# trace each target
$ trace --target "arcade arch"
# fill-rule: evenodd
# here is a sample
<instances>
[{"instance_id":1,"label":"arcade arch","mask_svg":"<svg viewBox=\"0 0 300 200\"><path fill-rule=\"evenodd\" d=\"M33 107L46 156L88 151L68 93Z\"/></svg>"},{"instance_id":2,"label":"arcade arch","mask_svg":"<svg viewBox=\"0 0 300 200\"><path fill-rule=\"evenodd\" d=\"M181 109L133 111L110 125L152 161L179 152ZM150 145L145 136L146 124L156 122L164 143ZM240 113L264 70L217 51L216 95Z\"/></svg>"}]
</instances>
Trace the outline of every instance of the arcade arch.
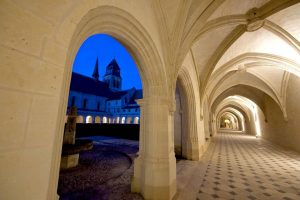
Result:
<instances>
[{"instance_id":1,"label":"arcade arch","mask_svg":"<svg viewBox=\"0 0 300 200\"><path fill-rule=\"evenodd\" d=\"M83 117L84 116L81 115L77 116L76 121L76 123L83 123L84 121Z\"/></svg>"},{"instance_id":2,"label":"arcade arch","mask_svg":"<svg viewBox=\"0 0 300 200\"><path fill-rule=\"evenodd\" d=\"M100 116L96 116L95 119L95 123L101 123L101 117Z\"/></svg>"},{"instance_id":3,"label":"arcade arch","mask_svg":"<svg viewBox=\"0 0 300 200\"><path fill-rule=\"evenodd\" d=\"M126 118L126 124L131 124L132 122L132 116L131 118L130 116Z\"/></svg>"},{"instance_id":4,"label":"arcade arch","mask_svg":"<svg viewBox=\"0 0 300 200\"><path fill-rule=\"evenodd\" d=\"M93 123L93 117L91 116L86 116L85 123Z\"/></svg>"},{"instance_id":5,"label":"arcade arch","mask_svg":"<svg viewBox=\"0 0 300 200\"><path fill-rule=\"evenodd\" d=\"M194 110L188 114L192 131L189 140L196 152L192 151L191 155L200 156L203 151L202 145L212 132L218 112L210 112L211 105L215 109L224 98L236 95L242 96L242 100L232 99L218 109L236 107L251 122L251 109L239 102L248 102L245 97L257 104L264 114L265 120L261 120L263 136L270 141L300 152L299 117L300 110L298 104L300 98L299 83L299 1L275 0L251 1L241 4L239 0L213 1L170 1L172 5L164 1L141 1L134 4L123 1L89 1L85 5L74 0L64 4L59 3L37 2L28 3L8 1L4 1L1 10L3 17L0 23L3 29L1 44L1 93L3 97L0 106L13 117L4 120L3 131L15 133L5 139L1 144L5 164L10 163L16 164L12 169L10 164L3 167L6 182L1 184L7 191L15 187L20 188L20 194L13 191L2 194L14 200L17 195L25 195L30 199L57 199L56 195L62 140L72 63L79 47L86 38L97 33L106 33L112 35L128 48L137 63L144 87L144 99L138 102L141 106L141 131L139 156L135 161L132 190L143 194L146 199L171 199L176 191L176 168L173 143L175 95L177 76L185 77L180 69L186 69L192 81L183 81L186 92L187 101L192 103ZM241 88L241 93L233 93L218 99L228 88L241 85L250 86ZM264 97L256 93L252 96L245 96L250 87L257 88L264 93ZM32 174L40 174L31 180L31 190L26 189L28 176L17 176L23 174L33 177ZM40 121L45 130L45 137L40 138L34 136L40 134ZM248 83L238 78L237 73L244 74ZM20 158L31 165L17 165ZM17 138L27 138L23 142ZM251 80L255 80L255 84L251 84ZM190 95L191 87L194 95ZM13 182L17 177L19 182ZM235 80L230 82L229 77ZM14 13L18 13L18 19Z\"/></svg>"},{"instance_id":6,"label":"arcade arch","mask_svg":"<svg viewBox=\"0 0 300 200\"><path fill-rule=\"evenodd\" d=\"M134 124L139 124L139 117L134 117Z\"/></svg>"},{"instance_id":7,"label":"arcade arch","mask_svg":"<svg viewBox=\"0 0 300 200\"><path fill-rule=\"evenodd\" d=\"M167 142L170 134L172 134L168 124L169 117L160 118L162 121L167 120L160 126L152 125L161 114L168 116L169 110L169 103L168 92L163 64L153 41L147 32L139 22L131 15L123 10L110 6L101 6L91 10L82 18L73 34L70 44L67 57L66 66L71 66L78 48L86 38L97 33L107 33L115 38L125 46L133 57L137 64L143 86L143 102L141 102L141 115L143 115L143 109L147 110L151 108L152 112L145 112L148 114L140 118L147 123L142 122L140 128L141 132L139 157L135 161L134 166L135 170L132 185L132 190L143 194L145 198L155 198L158 193L151 192L155 187L157 179L161 180L160 184L170 189L158 195L167 198L174 196L176 190L175 185L176 177L175 162L175 155L162 149L166 146L173 146L172 141ZM165 166L165 162L169 163L169 167L158 173L158 168L144 163L149 161L144 156L158 157L160 161L156 163L156 166L162 165ZM68 86L70 81L71 68L67 67L67 78L64 83L65 87L62 96L67 97ZM55 161L53 165L53 174L57 180L59 162ZM150 138L157 137L161 138L158 142L164 143L161 149L157 148L158 144ZM110 122L110 118L103 117L103 123ZM154 173L142 173L146 168ZM65 104L64 99L61 99L62 104ZM148 148L144 148L145 143L147 143ZM145 178L151 174L151 179ZM155 153L154 149L162 153ZM56 156L58 157L59 152L55 152ZM148 182L149 180L153 180L153 182ZM146 184L144 180L148 180Z\"/></svg>"}]
</instances>

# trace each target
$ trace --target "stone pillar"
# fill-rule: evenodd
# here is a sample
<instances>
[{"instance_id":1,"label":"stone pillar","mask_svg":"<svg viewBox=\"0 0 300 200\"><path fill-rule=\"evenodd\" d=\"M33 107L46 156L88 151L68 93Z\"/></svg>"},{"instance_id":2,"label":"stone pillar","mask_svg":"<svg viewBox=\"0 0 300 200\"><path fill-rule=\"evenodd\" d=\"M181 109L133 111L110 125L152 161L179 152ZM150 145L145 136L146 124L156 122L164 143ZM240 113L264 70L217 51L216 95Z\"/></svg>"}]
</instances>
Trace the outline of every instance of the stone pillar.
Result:
<instances>
[{"instance_id":1,"label":"stone pillar","mask_svg":"<svg viewBox=\"0 0 300 200\"><path fill-rule=\"evenodd\" d=\"M174 121L173 117L174 111L169 109L169 101L164 97L155 96L148 98L137 101L139 102L141 114L140 127L140 145L139 154L134 163L134 174L131 187L132 191L140 193L144 196L145 199L153 199L157 200L162 199L172 199L176 192L176 161L174 151L174 138L173 131Z\"/></svg>"}]
</instances>

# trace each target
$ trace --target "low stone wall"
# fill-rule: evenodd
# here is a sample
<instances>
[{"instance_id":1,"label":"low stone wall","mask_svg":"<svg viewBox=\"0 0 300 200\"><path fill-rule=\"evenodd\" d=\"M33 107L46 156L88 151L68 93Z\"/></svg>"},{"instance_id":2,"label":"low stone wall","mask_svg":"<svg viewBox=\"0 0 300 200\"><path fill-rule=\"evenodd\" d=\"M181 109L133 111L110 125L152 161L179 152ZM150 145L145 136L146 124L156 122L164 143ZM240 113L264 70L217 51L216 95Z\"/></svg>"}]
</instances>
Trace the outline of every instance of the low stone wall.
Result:
<instances>
[{"instance_id":1,"label":"low stone wall","mask_svg":"<svg viewBox=\"0 0 300 200\"><path fill-rule=\"evenodd\" d=\"M89 124L77 123L76 126L76 138L91 136L106 136L122 138L127 139L135 140L139 140L139 124Z\"/></svg>"}]
</instances>

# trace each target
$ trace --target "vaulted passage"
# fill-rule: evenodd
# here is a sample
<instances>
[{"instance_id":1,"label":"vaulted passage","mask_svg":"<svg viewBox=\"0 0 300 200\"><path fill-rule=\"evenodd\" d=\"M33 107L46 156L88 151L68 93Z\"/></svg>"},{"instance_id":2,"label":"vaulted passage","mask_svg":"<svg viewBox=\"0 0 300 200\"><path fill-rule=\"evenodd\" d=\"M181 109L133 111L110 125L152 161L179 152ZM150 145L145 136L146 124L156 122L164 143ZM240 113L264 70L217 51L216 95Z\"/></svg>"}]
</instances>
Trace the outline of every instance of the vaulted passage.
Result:
<instances>
[{"instance_id":1,"label":"vaulted passage","mask_svg":"<svg viewBox=\"0 0 300 200\"><path fill-rule=\"evenodd\" d=\"M78 112L77 123L140 123L138 156L134 159L131 183L131 192L139 193L146 199L160 200L181 199L188 200L217 198L226 199L300 199L299 193L300 113L300 0L163 0L102 1L98 0L72 1L34 1L0 0L0 15L0 129L0 199L26 200L37 199L58 200L57 189L69 92L72 87L71 81L72 69L78 50L86 39L97 34L106 34L112 36L128 50L137 67L143 87L143 98L137 102L141 110L118 110L115 99L110 99L106 106L97 99L93 101L86 97L73 96L68 101L79 108L104 111L100 114ZM113 90L121 87L119 76L105 78ZM271 144L297 152L292 154ZM176 154L188 160L176 161ZM93 86L100 76L94 73ZM104 63L104 57L99 55L99 63ZM141 114L127 116L124 112ZM111 108L110 112L100 105ZM94 55L92 66L97 61ZM131 79L132 71L128 70Z\"/></svg>"},{"instance_id":2,"label":"vaulted passage","mask_svg":"<svg viewBox=\"0 0 300 200\"><path fill-rule=\"evenodd\" d=\"M286 150L265 140L258 139L253 136L235 133L218 133L211 144L204 156L204 162L195 164L190 161L182 161L181 165L183 169L194 170L187 186L186 186L182 195L189 194L187 199L212 199L216 198L229 199L295 199L300 199L300 154ZM197 188L191 186L191 184L198 185Z\"/></svg>"}]
</instances>

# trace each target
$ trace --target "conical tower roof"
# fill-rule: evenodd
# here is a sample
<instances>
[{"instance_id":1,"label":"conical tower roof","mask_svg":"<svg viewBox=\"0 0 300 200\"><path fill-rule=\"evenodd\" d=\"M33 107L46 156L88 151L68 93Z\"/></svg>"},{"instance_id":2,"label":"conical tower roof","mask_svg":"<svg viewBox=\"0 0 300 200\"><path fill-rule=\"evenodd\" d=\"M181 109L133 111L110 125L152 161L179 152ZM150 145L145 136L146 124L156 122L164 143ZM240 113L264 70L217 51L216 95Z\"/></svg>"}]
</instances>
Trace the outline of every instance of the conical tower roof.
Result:
<instances>
[{"instance_id":1,"label":"conical tower roof","mask_svg":"<svg viewBox=\"0 0 300 200\"><path fill-rule=\"evenodd\" d=\"M106 73L105 76L110 75L112 75L120 77L120 68L116 60L114 59L107 65L106 69Z\"/></svg>"},{"instance_id":2,"label":"conical tower roof","mask_svg":"<svg viewBox=\"0 0 300 200\"><path fill-rule=\"evenodd\" d=\"M99 80L99 76L98 63L98 56L97 58L94 69L92 76L94 77L94 79L98 81Z\"/></svg>"}]
</instances>

